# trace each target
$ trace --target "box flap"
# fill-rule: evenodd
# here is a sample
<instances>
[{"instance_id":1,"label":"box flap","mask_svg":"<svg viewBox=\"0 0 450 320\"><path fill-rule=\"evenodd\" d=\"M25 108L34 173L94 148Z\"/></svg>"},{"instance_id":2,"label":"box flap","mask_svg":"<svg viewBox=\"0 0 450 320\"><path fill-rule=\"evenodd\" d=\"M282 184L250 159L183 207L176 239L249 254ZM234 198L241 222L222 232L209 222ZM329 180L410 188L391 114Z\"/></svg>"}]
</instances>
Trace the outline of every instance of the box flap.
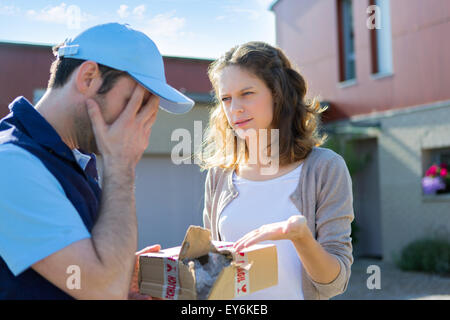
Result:
<instances>
[{"instance_id":1,"label":"box flap","mask_svg":"<svg viewBox=\"0 0 450 320\"><path fill-rule=\"evenodd\" d=\"M234 295L235 287L234 289L235 281L235 267L230 266L225 268L221 271L209 293L208 300L228 300L235 296Z\"/></svg>"},{"instance_id":2,"label":"box flap","mask_svg":"<svg viewBox=\"0 0 450 320\"><path fill-rule=\"evenodd\" d=\"M207 254L211 251L212 244L211 239L211 235L210 231L201 227L191 225L187 231L180 250L179 259L182 260L186 258L193 259L203 256Z\"/></svg>"}]
</instances>

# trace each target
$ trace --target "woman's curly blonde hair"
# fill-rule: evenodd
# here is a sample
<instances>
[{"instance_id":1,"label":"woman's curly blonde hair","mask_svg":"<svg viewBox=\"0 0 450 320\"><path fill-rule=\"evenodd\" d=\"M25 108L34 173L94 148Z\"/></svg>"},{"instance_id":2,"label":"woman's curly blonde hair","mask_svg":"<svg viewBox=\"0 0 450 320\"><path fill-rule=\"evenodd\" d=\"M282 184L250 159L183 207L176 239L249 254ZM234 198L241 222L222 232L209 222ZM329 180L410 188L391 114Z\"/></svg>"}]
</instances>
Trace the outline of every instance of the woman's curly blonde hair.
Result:
<instances>
[{"instance_id":1,"label":"woman's curly blonde hair","mask_svg":"<svg viewBox=\"0 0 450 320\"><path fill-rule=\"evenodd\" d=\"M235 134L230 134L231 129L221 103L218 98L217 81L221 71L228 66L237 66L255 75L265 82L267 86L271 91L273 99L273 117L271 127L279 130L279 164L283 166L306 158L314 146L321 146L327 137L319 134L320 114L327 109L321 107L319 101L315 98L306 102L307 85L303 77L294 67L281 49L262 42L249 42L242 45L234 47L210 65L208 71L208 75L216 95L216 104L210 113L209 123L206 131L201 150L196 154L202 170L214 167L228 168L235 167L248 153L247 147L243 149L237 146L242 145L242 139ZM232 155L228 154L227 147L231 146Z\"/></svg>"}]
</instances>

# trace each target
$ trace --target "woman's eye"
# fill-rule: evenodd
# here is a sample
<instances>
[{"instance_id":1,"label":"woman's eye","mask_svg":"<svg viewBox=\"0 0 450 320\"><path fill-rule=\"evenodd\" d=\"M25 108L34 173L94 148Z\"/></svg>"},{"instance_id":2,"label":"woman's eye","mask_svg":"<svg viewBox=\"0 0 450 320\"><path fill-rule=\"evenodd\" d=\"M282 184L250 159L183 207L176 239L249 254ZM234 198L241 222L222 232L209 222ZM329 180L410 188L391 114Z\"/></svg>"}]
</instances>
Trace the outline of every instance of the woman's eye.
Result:
<instances>
[{"instance_id":1,"label":"woman's eye","mask_svg":"<svg viewBox=\"0 0 450 320\"><path fill-rule=\"evenodd\" d=\"M228 97L224 97L220 100L223 102L229 101L231 99Z\"/></svg>"},{"instance_id":2,"label":"woman's eye","mask_svg":"<svg viewBox=\"0 0 450 320\"><path fill-rule=\"evenodd\" d=\"M244 92L243 95L248 95L253 94L253 92Z\"/></svg>"}]
</instances>

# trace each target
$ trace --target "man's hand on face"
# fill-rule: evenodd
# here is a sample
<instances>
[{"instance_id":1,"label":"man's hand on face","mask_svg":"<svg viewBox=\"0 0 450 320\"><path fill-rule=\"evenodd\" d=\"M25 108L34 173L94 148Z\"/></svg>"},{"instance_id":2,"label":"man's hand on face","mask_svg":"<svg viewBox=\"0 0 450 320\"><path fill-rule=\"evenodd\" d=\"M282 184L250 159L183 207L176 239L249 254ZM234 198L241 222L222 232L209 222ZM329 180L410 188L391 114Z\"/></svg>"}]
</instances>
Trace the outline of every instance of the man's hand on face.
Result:
<instances>
[{"instance_id":1,"label":"man's hand on face","mask_svg":"<svg viewBox=\"0 0 450 320\"><path fill-rule=\"evenodd\" d=\"M106 167L112 168L129 170L134 169L148 145L152 126L156 119L160 100L158 96L151 94L147 101L143 101L147 90L138 84L135 89L127 105L115 122L110 125L106 123L101 113L99 105L92 99L87 99L87 106L88 112L92 125L98 149L102 156Z\"/></svg>"}]
</instances>

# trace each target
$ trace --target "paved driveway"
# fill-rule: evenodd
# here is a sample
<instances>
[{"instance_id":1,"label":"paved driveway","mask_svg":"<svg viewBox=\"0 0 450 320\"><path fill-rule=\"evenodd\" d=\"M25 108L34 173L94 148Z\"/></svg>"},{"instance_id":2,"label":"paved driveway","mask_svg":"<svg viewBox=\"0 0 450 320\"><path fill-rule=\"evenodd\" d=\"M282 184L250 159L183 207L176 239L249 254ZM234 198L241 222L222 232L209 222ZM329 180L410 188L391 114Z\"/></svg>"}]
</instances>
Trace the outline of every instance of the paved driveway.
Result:
<instances>
[{"instance_id":1,"label":"paved driveway","mask_svg":"<svg viewBox=\"0 0 450 320\"><path fill-rule=\"evenodd\" d=\"M441 299L450 300L450 277L445 277L416 272L405 272L398 269L393 265L379 260L365 259L355 259L352 269L352 273L348 287L345 293L333 298L333 300L352 300L356 299L363 300L372 300L385 299L389 300L406 299ZM380 266L380 289L368 289L367 284L367 279L374 274L373 271L367 274L367 268L372 265ZM375 282L369 281L373 284Z\"/></svg>"}]
</instances>

